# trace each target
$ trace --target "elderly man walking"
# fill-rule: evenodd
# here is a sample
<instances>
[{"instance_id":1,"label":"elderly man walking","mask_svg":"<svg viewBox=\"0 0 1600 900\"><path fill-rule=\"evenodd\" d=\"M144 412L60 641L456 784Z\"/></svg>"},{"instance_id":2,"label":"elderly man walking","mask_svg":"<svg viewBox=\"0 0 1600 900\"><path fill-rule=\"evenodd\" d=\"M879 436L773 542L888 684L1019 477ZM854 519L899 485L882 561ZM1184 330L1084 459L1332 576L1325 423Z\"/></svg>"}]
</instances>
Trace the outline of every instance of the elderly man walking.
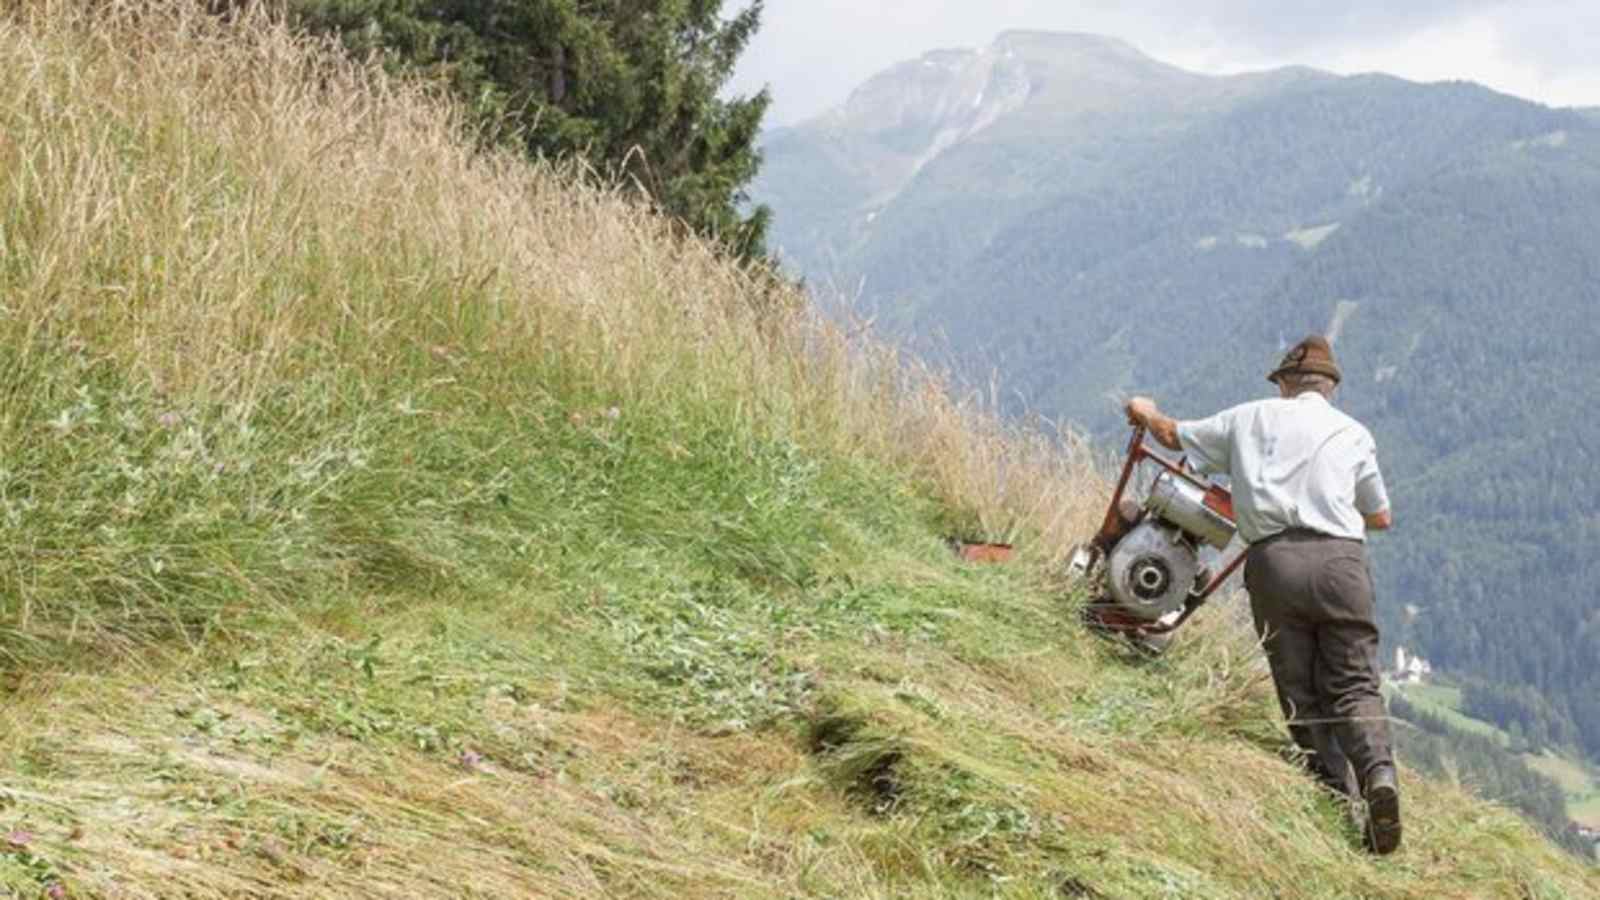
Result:
<instances>
[{"instance_id":1,"label":"elderly man walking","mask_svg":"<svg viewBox=\"0 0 1600 900\"><path fill-rule=\"evenodd\" d=\"M1374 612L1374 593L1364 542L1366 531L1389 529L1393 519L1370 431L1329 403L1341 374L1327 339L1314 334L1293 347L1267 378L1279 388L1280 397L1241 404L1205 419L1179 422L1163 414L1149 397L1133 397L1124 408L1131 424L1144 426L1161 445L1184 452L1199 471L1229 475L1240 536L1249 544L1244 576L1255 626L1264 646L1288 729L1317 777L1334 789L1348 794L1351 765L1368 808L1366 838L1370 849L1382 855L1396 850L1401 838L1399 795L1377 661L1379 638Z\"/></svg>"}]
</instances>

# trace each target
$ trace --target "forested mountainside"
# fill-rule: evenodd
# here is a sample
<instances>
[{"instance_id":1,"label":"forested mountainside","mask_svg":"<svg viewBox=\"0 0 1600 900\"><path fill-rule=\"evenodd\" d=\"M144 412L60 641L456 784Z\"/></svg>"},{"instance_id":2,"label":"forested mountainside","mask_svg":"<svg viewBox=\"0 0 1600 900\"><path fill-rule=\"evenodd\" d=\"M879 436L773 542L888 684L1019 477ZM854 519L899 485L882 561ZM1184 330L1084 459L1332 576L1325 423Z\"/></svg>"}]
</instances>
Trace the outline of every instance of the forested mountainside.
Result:
<instances>
[{"instance_id":1,"label":"forested mountainside","mask_svg":"<svg viewBox=\"0 0 1600 900\"><path fill-rule=\"evenodd\" d=\"M1592 454L1596 428L1573 404L1600 385L1600 357L1582 348L1593 344L1600 258L1600 125L1592 111L1554 110L1462 83L1420 85L1380 75L1340 78L1298 69L1219 79L1181 73L1116 44L1074 36L1031 36L958 57L947 53L886 72L833 115L772 135L758 195L778 212L774 243L820 292L843 288L864 313L986 384L992 374L1014 407L1068 419L1106 437L1118 432L1116 396L1147 391L1183 417L1270 392L1262 376L1284 345L1310 330L1331 333L1348 374L1340 401L1378 434L1401 526L1374 543L1388 635L1502 697L1541 698L1539 704L1499 702L1498 722L1519 715L1547 740L1600 749L1600 608L1594 599L1597 483ZM836 161L860 143L885 144L938 130L889 129L896 117L866 112L901 79L951 66L1000 70L1005 59L1030 86L1026 99L948 146L928 145L896 188L867 194ZM946 87L981 108L992 94L951 76ZM783 201L803 183L811 205L793 213Z\"/></svg>"},{"instance_id":2,"label":"forested mountainside","mask_svg":"<svg viewBox=\"0 0 1600 900\"><path fill-rule=\"evenodd\" d=\"M1573 406L1574 398L1594 396L1600 370L1592 351L1600 286L1595 248L1600 247L1600 137L1591 132L1571 132L1561 146L1510 147L1460 163L1395 196L1347 233L1334 236L1314 259L1294 268L1220 345L1217 359L1186 378L1167 381L1169 396L1191 398L1199 410L1254 389L1259 373L1233 370L1224 359L1249 359L1253 348L1274 343L1279 335L1325 326L1330 310L1302 298L1335 297L1343 306L1340 351L1349 377L1342 404L1381 434L1384 459L1402 528L1373 542L1390 632L1448 667L1497 682L1525 700L1477 710L1503 725L1516 720L1536 740L1600 747L1600 613L1592 587L1600 573L1600 522L1593 504L1600 491L1595 455L1600 425Z\"/></svg>"}]
</instances>

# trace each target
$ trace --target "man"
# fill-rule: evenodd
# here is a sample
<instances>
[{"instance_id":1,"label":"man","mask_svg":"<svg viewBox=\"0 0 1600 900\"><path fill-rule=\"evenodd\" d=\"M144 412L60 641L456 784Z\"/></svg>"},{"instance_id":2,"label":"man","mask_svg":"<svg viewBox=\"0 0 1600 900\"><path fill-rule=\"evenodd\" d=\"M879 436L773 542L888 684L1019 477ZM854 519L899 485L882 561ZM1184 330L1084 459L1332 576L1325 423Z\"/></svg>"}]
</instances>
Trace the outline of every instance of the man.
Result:
<instances>
[{"instance_id":1,"label":"man","mask_svg":"<svg viewBox=\"0 0 1600 900\"><path fill-rule=\"evenodd\" d=\"M1374 616L1374 593L1364 545L1365 532L1390 528L1392 518L1370 431L1328 402L1342 377L1327 339L1314 335L1294 346L1267 378L1279 388L1280 397L1242 404L1205 419L1179 422L1163 414L1150 398L1134 397L1124 407L1131 425L1143 425L1162 446L1183 452L1201 472L1229 474L1240 536L1249 546L1244 576L1255 627L1263 642L1281 705L1293 738L1322 782L1347 794L1351 764L1368 808L1367 843L1376 853L1387 854L1399 847L1401 832L1398 789L1377 661L1379 635Z\"/></svg>"}]
</instances>

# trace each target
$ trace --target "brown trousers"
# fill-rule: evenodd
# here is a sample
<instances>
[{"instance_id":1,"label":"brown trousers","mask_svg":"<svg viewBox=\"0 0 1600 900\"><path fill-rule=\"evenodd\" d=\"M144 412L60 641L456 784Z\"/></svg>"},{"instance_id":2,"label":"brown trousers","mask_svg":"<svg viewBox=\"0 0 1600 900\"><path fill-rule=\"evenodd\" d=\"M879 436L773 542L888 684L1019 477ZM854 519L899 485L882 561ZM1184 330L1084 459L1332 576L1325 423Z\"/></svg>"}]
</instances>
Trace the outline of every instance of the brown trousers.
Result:
<instances>
[{"instance_id":1,"label":"brown trousers","mask_svg":"<svg viewBox=\"0 0 1600 900\"><path fill-rule=\"evenodd\" d=\"M1295 743L1307 754L1314 773L1331 787L1347 794L1363 786L1374 766L1393 764L1387 712L1381 695L1378 662L1379 634L1374 615L1374 590L1363 543L1295 529L1250 546L1244 575L1256 631L1262 639L1282 710Z\"/></svg>"}]
</instances>

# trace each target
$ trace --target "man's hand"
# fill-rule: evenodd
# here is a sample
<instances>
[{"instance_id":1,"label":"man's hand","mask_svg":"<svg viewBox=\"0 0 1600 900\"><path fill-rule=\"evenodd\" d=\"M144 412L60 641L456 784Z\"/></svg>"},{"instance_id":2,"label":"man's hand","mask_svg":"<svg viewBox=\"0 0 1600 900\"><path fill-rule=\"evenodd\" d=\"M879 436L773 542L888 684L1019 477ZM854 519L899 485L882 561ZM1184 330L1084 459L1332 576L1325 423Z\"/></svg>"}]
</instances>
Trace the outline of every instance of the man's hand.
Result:
<instances>
[{"instance_id":1,"label":"man's hand","mask_svg":"<svg viewBox=\"0 0 1600 900\"><path fill-rule=\"evenodd\" d=\"M1393 526L1392 512L1387 508L1376 513L1364 515L1363 519L1368 531L1380 531L1387 530Z\"/></svg>"},{"instance_id":2,"label":"man's hand","mask_svg":"<svg viewBox=\"0 0 1600 900\"><path fill-rule=\"evenodd\" d=\"M1142 396L1135 396L1126 401L1124 408L1130 426L1143 426L1148 427L1149 417L1160 412L1152 399Z\"/></svg>"},{"instance_id":3,"label":"man's hand","mask_svg":"<svg viewBox=\"0 0 1600 900\"><path fill-rule=\"evenodd\" d=\"M1125 403L1124 408L1130 426L1144 426L1160 445L1172 450L1181 450L1182 446L1178 439L1176 421L1160 412L1154 401L1148 397L1136 396L1131 398Z\"/></svg>"}]
</instances>

